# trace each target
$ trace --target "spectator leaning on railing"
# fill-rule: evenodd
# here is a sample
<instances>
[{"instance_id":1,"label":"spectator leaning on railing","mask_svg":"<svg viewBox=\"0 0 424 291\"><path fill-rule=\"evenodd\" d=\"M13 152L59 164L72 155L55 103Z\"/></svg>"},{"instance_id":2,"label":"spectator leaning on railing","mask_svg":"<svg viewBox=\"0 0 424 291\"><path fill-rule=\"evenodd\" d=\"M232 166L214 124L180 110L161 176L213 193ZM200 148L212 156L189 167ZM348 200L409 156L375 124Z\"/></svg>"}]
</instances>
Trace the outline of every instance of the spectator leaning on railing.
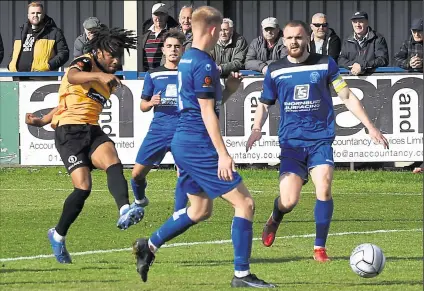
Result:
<instances>
[{"instance_id":1,"label":"spectator leaning on railing","mask_svg":"<svg viewBox=\"0 0 424 291\"><path fill-rule=\"evenodd\" d=\"M317 13L313 15L311 24L310 25L312 31L311 36L309 47L309 51L315 53L325 55L329 55L337 62L340 53L341 47L341 41L334 30L331 28L329 26L326 15L322 13Z\"/></svg>"},{"instance_id":2,"label":"spectator leaning on railing","mask_svg":"<svg viewBox=\"0 0 424 291\"><path fill-rule=\"evenodd\" d=\"M416 72L423 72L423 18L414 19L411 26L411 34L410 38L403 43L398 53L394 57L397 66L409 71Z\"/></svg>"},{"instance_id":3,"label":"spectator leaning on railing","mask_svg":"<svg viewBox=\"0 0 424 291\"><path fill-rule=\"evenodd\" d=\"M245 38L241 35L234 31L233 22L230 18L224 18L221 25L221 29L219 39L213 50L211 52L211 56L215 61L217 65L222 77L228 77L232 72L236 72L244 68L244 64L248 48L248 44Z\"/></svg>"},{"instance_id":4,"label":"spectator leaning on railing","mask_svg":"<svg viewBox=\"0 0 424 291\"><path fill-rule=\"evenodd\" d=\"M279 26L277 18L269 17L263 20L261 24L262 28L262 35L254 39L250 44L246 57L245 68L248 70L258 71L265 75L269 64L286 56L287 55L287 51L283 43L282 35L282 31Z\"/></svg>"},{"instance_id":5,"label":"spectator leaning on railing","mask_svg":"<svg viewBox=\"0 0 424 291\"><path fill-rule=\"evenodd\" d=\"M73 54L74 58L76 58L84 54L88 53L86 46L86 45L90 39L91 41L92 35L91 30L94 28L100 27L101 24L98 18L94 17L88 17L83 23L83 25L84 33L77 37L74 43L74 49Z\"/></svg>"},{"instance_id":6,"label":"spectator leaning on railing","mask_svg":"<svg viewBox=\"0 0 424 291\"><path fill-rule=\"evenodd\" d=\"M351 18L354 32L351 36L344 40L338 61L338 65L347 69L354 75L358 75L371 72L378 67L386 67L389 62L388 47L385 38L380 34L372 29L368 24L368 14L365 12L355 12Z\"/></svg>"},{"instance_id":7,"label":"spectator leaning on railing","mask_svg":"<svg viewBox=\"0 0 424 291\"><path fill-rule=\"evenodd\" d=\"M68 61L69 57L69 50L64 36L62 32L56 25L53 19L45 14L42 3L33 2L28 5L28 20L21 28L21 34L16 37L14 43L12 57L8 67L9 71L15 72L42 71L56 71Z\"/></svg>"}]
</instances>

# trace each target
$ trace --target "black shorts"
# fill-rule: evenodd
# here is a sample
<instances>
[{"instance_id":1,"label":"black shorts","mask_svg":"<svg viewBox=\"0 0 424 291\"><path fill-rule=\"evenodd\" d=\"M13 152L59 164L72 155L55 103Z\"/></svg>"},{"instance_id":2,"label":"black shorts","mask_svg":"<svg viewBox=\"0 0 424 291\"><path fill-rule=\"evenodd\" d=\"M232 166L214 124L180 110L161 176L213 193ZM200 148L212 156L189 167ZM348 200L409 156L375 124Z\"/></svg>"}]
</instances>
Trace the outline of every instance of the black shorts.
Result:
<instances>
[{"instance_id":1,"label":"black shorts","mask_svg":"<svg viewBox=\"0 0 424 291\"><path fill-rule=\"evenodd\" d=\"M67 125L58 126L55 131L55 145L68 172L69 173L78 168L83 167L89 167L91 171L94 167L91 161L91 156L98 146L106 142L113 142L102 130L99 125L81 124Z\"/></svg>"}]
</instances>

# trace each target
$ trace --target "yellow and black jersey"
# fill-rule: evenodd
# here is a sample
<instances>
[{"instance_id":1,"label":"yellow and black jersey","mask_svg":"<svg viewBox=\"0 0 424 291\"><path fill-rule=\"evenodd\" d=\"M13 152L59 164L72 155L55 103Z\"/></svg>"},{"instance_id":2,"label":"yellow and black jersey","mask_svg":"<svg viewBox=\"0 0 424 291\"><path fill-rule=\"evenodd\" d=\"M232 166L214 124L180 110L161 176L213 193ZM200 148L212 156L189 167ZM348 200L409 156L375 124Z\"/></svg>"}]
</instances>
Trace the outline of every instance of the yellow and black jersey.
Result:
<instances>
[{"instance_id":1,"label":"yellow and black jersey","mask_svg":"<svg viewBox=\"0 0 424 291\"><path fill-rule=\"evenodd\" d=\"M77 85L71 84L68 81L68 73L70 69L75 68L81 71L88 72L100 72L102 71L97 64L92 54L90 53L77 58L72 61L68 70L63 77L59 90L59 103L58 110L54 115L51 123L53 128L60 125L69 124L87 124L98 125L98 119L104 105L111 95L111 89L108 84L101 83L96 81L89 82Z\"/></svg>"}]
</instances>

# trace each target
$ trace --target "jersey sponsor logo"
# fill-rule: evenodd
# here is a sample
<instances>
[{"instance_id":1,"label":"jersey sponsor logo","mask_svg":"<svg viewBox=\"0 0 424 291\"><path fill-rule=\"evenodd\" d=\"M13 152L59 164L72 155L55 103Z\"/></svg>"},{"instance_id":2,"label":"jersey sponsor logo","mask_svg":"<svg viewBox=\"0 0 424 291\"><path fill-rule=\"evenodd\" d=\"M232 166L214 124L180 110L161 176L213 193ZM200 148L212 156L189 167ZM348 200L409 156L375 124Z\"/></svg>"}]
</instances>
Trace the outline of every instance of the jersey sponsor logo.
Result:
<instances>
[{"instance_id":1,"label":"jersey sponsor logo","mask_svg":"<svg viewBox=\"0 0 424 291\"><path fill-rule=\"evenodd\" d=\"M87 94L88 97L104 106L107 101L107 98L106 98L102 95L92 88L90 88Z\"/></svg>"},{"instance_id":2,"label":"jersey sponsor logo","mask_svg":"<svg viewBox=\"0 0 424 291\"><path fill-rule=\"evenodd\" d=\"M182 59L181 58L180 63L184 63L188 64L192 63L192 59Z\"/></svg>"},{"instance_id":3,"label":"jersey sponsor logo","mask_svg":"<svg viewBox=\"0 0 424 291\"><path fill-rule=\"evenodd\" d=\"M164 79L168 79L168 77L166 76L162 76L155 78L158 80Z\"/></svg>"},{"instance_id":4,"label":"jersey sponsor logo","mask_svg":"<svg viewBox=\"0 0 424 291\"><path fill-rule=\"evenodd\" d=\"M292 78L292 75L283 75L278 78L279 79L287 79Z\"/></svg>"},{"instance_id":5,"label":"jersey sponsor logo","mask_svg":"<svg viewBox=\"0 0 424 291\"><path fill-rule=\"evenodd\" d=\"M309 84L305 84L303 85L296 85L294 89L294 100L307 100L309 97Z\"/></svg>"},{"instance_id":6,"label":"jersey sponsor logo","mask_svg":"<svg viewBox=\"0 0 424 291\"><path fill-rule=\"evenodd\" d=\"M311 72L310 77L310 82L313 83L318 83L320 75L319 74L317 71L313 71L315 72Z\"/></svg>"}]
</instances>

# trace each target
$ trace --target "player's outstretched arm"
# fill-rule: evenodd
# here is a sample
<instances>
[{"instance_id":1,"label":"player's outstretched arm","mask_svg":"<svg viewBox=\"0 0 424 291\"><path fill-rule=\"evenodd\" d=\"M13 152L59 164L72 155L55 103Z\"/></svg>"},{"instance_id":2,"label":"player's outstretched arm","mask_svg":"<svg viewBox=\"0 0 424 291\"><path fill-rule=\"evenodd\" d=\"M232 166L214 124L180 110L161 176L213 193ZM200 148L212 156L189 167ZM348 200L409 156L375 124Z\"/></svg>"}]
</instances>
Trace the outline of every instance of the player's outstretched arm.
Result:
<instances>
[{"instance_id":1,"label":"player's outstretched arm","mask_svg":"<svg viewBox=\"0 0 424 291\"><path fill-rule=\"evenodd\" d=\"M49 113L45 115L41 118L35 116L34 114L30 113L26 113L25 120L26 124L38 127L42 127L50 123L51 123L53 116L58 110L58 107L54 107Z\"/></svg>"},{"instance_id":2,"label":"player's outstretched arm","mask_svg":"<svg viewBox=\"0 0 424 291\"><path fill-rule=\"evenodd\" d=\"M70 68L72 69L69 69L67 77L68 77L68 82L71 84L76 85L83 84L85 83L94 81L99 82L104 84L108 84L110 88L116 87L121 85L121 82L118 77L112 74L110 74L102 72L91 72L83 71L79 69L75 68Z\"/></svg>"},{"instance_id":3,"label":"player's outstretched arm","mask_svg":"<svg viewBox=\"0 0 424 291\"><path fill-rule=\"evenodd\" d=\"M246 145L246 152L248 152L252 147L255 142L260 140L262 136L262 132L261 131L264 124L268 117L269 111L269 105L259 102L255 113L254 122L254 126L253 124L251 135L250 135Z\"/></svg>"},{"instance_id":4,"label":"player's outstretched arm","mask_svg":"<svg viewBox=\"0 0 424 291\"><path fill-rule=\"evenodd\" d=\"M217 174L219 179L227 181L233 181L233 171L235 171L235 165L233 160L229 154L226 148L220 131L219 122L214 109L215 105L215 99L205 99L199 98L198 100L201 110L201 116L209 135L216 150L219 158L218 163L218 172Z\"/></svg>"},{"instance_id":5,"label":"player's outstretched arm","mask_svg":"<svg viewBox=\"0 0 424 291\"><path fill-rule=\"evenodd\" d=\"M338 92L338 95L344 103L347 108L361 121L368 130L370 136L375 143L383 144L384 148L389 148L389 144L386 138L382 134L374 125L369 118L359 99L355 95L346 85L345 87Z\"/></svg>"}]
</instances>

